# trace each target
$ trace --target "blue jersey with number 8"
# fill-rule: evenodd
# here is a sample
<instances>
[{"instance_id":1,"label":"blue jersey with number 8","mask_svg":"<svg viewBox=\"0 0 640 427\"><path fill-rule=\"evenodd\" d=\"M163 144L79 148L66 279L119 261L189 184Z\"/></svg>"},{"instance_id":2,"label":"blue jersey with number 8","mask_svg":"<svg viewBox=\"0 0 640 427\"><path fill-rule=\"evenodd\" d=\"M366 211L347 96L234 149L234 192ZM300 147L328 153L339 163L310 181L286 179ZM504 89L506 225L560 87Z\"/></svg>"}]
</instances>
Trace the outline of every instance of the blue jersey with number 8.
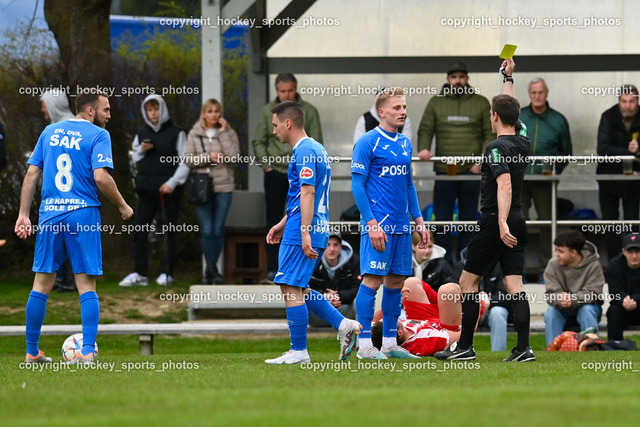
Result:
<instances>
[{"instance_id":1,"label":"blue jersey with number 8","mask_svg":"<svg viewBox=\"0 0 640 427\"><path fill-rule=\"evenodd\" d=\"M73 210L88 207L99 207L98 191L93 174L93 169L102 168L113 169L111 142L109 132L85 120L72 119L47 126L41 135L28 162L42 169L43 179L39 220L41 224Z\"/></svg>"}]
</instances>

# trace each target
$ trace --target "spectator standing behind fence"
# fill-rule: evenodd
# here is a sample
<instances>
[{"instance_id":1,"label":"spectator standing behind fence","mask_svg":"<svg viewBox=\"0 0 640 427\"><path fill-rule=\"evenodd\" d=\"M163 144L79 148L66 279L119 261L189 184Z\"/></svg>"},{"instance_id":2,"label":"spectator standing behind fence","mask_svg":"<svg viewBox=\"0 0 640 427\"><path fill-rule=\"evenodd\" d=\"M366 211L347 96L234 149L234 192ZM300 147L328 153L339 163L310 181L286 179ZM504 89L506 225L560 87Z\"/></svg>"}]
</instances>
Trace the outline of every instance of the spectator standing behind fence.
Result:
<instances>
[{"instance_id":1,"label":"spectator standing behind fence","mask_svg":"<svg viewBox=\"0 0 640 427\"><path fill-rule=\"evenodd\" d=\"M597 151L600 156L632 155L639 156L638 141L638 136L640 132L640 116L638 98L638 89L632 85L623 85L620 90L619 102L602 114L598 129L597 144ZM624 220L639 220L640 192L640 180L634 179L629 179L622 181L598 181L600 206L603 220L619 220L619 205L622 200L623 216ZM631 166L634 172L640 171L640 164L636 162L622 161L624 162L599 162L597 166L597 174L623 174L624 168L628 168L628 173L631 174ZM606 233L607 253L610 260L621 252L620 234L611 231Z\"/></svg>"},{"instance_id":2,"label":"spectator standing behind fence","mask_svg":"<svg viewBox=\"0 0 640 427\"><path fill-rule=\"evenodd\" d=\"M65 92L57 89L51 89L44 92L40 98L41 104L41 112L46 120L51 124L57 123L75 118L75 116L70 110L68 100ZM77 290L74 275L67 273L72 270L68 258L60 267L57 272L53 289L60 293L67 292L73 292Z\"/></svg>"},{"instance_id":3,"label":"spectator standing behind fence","mask_svg":"<svg viewBox=\"0 0 640 427\"><path fill-rule=\"evenodd\" d=\"M571 230L557 235L554 241L556 247L555 258L550 260L544 272L545 286L545 297L549 306L545 314L545 331L547 347L562 332L567 321L571 319L576 320L582 331L592 327L597 332L602 310L601 306L603 302L602 293L605 280L597 249L593 243L586 241L583 234L575 230Z\"/></svg>"},{"instance_id":4,"label":"spectator standing behind fence","mask_svg":"<svg viewBox=\"0 0 640 427\"><path fill-rule=\"evenodd\" d=\"M568 122L562 114L550 107L547 98L549 92L545 81L541 78L535 78L529 82L528 92L530 100L530 105L521 109L520 119L527 127L531 145L530 156L565 156L572 155L572 145ZM525 180L522 189L522 208L526 218L530 219L529 212L533 201L537 214L537 218L541 220L551 220L551 181L531 181ZM538 253L541 269L545 267L551 256L551 228L543 225L540 230ZM552 163L548 162L536 161L527 168L526 175L552 174L554 167L557 174L561 174L567 163L559 162Z\"/></svg>"},{"instance_id":5,"label":"spectator standing behind fence","mask_svg":"<svg viewBox=\"0 0 640 427\"><path fill-rule=\"evenodd\" d=\"M413 268L413 276L421 279L429 285L436 293L442 285L451 282L456 282L460 275L454 276L452 267L444 258L446 251L441 247L434 244L434 234L429 230L430 239L428 245L424 248L419 248L420 238L420 234L415 231L412 234L412 248L413 256L412 260Z\"/></svg>"},{"instance_id":6,"label":"spectator standing behind fence","mask_svg":"<svg viewBox=\"0 0 640 427\"><path fill-rule=\"evenodd\" d=\"M469 78L465 63L455 62L448 67L446 83L439 95L431 98L423 115L418 132L418 155L421 160L429 160L434 154L431 150L433 135L436 140L435 156L482 156L489 142L494 139L490 121L490 104L486 98L478 94L479 91L468 84ZM435 182L433 199L435 219L439 221L451 221L457 199L460 221L472 221L476 220L480 190L480 179L468 181L445 181L439 180ZM445 257L449 263L453 262L451 235L447 233L437 233L436 242L448 252ZM478 164L466 163L457 163L456 168L456 175L479 175L482 167ZM460 232L457 253L469 243L471 232ZM447 164L438 162L434 164L435 175L447 175Z\"/></svg>"},{"instance_id":7,"label":"spectator standing behind fence","mask_svg":"<svg viewBox=\"0 0 640 427\"><path fill-rule=\"evenodd\" d=\"M356 319L355 300L362 279L360 275L359 258L354 252L350 244L342 239L339 234L331 234L326 248L309 282L310 288L324 295L335 308L345 317L351 319ZM332 325L309 311L309 318L311 326L328 327Z\"/></svg>"},{"instance_id":8,"label":"spectator standing behind fence","mask_svg":"<svg viewBox=\"0 0 640 427\"><path fill-rule=\"evenodd\" d=\"M233 161L239 155L239 142L237 134L222 115L222 105L216 99L209 99L203 105L200 118L193 126L188 135L187 147L185 151L185 163L196 173L210 174L213 182L213 192L205 204L195 206L201 233L201 246L207 265L202 283L209 284L223 284L223 278L217 268L217 261L223 248L224 238L224 228L235 185L235 171Z\"/></svg>"},{"instance_id":9,"label":"spectator standing behind fence","mask_svg":"<svg viewBox=\"0 0 640 427\"><path fill-rule=\"evenodd\" d=\"M253 145L257 162L262 165L264 173L264 182L266 217L266 229L270 229L282 219L285 210L289 185L287 173L292 150L288 144L283 144L273 133L272 116L271 109L277 104L287 101L292 101L298 103L304 112L305 125L304 129L307 135L322 144L323 140L319 114L316 108L308 102L302 100L297 91L297 80L292 73L279 73L275 79L276 99L269 103L262 109L256 130ZM265 283L273 283L273 279L278 268L279 244L267 244L267 273L263 281Z\"/></svg>"},{"instance_id":10,"label":"spectator standing behind fence","mask_svg":"<svg viewBox=\"0 0 640 427\"><path fill-rule=\"evenodd\" d=\"M186 143L186 133L171 121L165 101L161 96L156 94L145 97L141 109L145 125L139 128L133 142L133 161L136 166L135 188L138 198L135 219L136 230L134 236L134 272L126 276L118 285L125 287L136 286L148 286L148 234L155 216L159 211L163 217L163 226L170 227L166 232L161 229L155 231L164 235L167 240L163 248L162 272L156 279L158 285L165 286L173 284L174 267L177 253L175 226L178 222L182 186L188 177L189 167L170 160L184 155Z\"/></svg>"},{"instance_id":11,"label":"spectator standing behind fence","mask_svg":"<svg viewBox=\"0 0 640 427\"><path fill-rule=\"evenodd\" d=\"M631 325L640 325L640 311L638 307L640 300L640 234L629 234L624 237L622 253L610 260L607 269L606 277L609 288L610 300L610 306L607 312L607 331L609 340L623 340L623 329Z\"/></svg>"}]
</instances>

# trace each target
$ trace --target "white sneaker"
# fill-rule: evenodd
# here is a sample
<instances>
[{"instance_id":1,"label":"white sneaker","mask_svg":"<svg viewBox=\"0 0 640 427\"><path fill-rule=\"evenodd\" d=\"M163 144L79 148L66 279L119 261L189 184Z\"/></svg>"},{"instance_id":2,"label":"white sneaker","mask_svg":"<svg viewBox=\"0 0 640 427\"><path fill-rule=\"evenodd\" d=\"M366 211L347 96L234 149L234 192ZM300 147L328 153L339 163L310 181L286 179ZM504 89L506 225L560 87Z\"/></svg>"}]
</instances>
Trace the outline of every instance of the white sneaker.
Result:
<instances>
[{"instance_id":1,"label":"white sneaker","mask_svg":"<svg viewBox=\"0 0 640 427\"><path fill-rule=\"evenodd\" d=\"M389 358L374 346L370 346L368 347L360 347L357 353L357 357L358 359L381 360L385 360Z\"/></svg>"},{"instance_id":2,"label":"white sneaker","mask_svg":"<svg viewBox=\"0 0 640 427\"><path fill-rule=\"evenodd\" d=\"M139 274L134 272L125 277L122 281L119 282L119 286L123 287L142 286L148 286L148 278L144 276L139 275Z\"/></svg>"},{"instance_id":3,"label":"white sneaker","mask_svg":"<svg viewBox=\"0 0 640 427\"><path fill-rule=\"evenodd\" d=\"M339 360L343 361L347 359L350 355L357 344L357 339L362 327L357 321L345 318L342 321L338 329L338 333L337 338L340 343L340 351Z\"/></svg>"},{"instance_id":4,"label":"white sneaker","mask_svg":"<svg viewBox=\"0 0 640 427\"><path fill-rule=\"evenodd\" d=\"M301 351L291 350L283 353L283 355L277 358L264 360L266 364L292 364L309 363L310 359L307 349Z\"/></svg>"},{"instance_id":5,"label":"white sneaker","mask_svg":"<svg viewBox=\"0 0 640 427\"><path fill-rule=\"evenodd\" d=\"M172 285L174 281L172 277L172 276L162 273L157 277L156 281L158 285L163 286L168 286Z\"/></svg>"}]
</instances>

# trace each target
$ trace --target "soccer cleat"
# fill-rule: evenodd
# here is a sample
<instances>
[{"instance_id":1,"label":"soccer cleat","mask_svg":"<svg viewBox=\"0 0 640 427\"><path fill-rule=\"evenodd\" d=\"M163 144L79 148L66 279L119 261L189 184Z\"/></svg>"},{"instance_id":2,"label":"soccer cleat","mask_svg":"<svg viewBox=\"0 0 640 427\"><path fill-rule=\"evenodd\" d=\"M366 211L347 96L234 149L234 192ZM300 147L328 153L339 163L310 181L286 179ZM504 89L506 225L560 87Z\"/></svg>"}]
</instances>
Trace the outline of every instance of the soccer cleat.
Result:
<instances>
[{"instance_id":1,"label":"soccer cleat","mask_svg":"<svg viewBox=\"0 0 640 427\"><path fill-rule=\"evenodd\" d=\"M25 359L25 363L27 364L42 363L50 363L52 362L52 358L46 357L43 351L39 351L39 354L36 356L32 356L31 354L27 353Z\"/></svg>"},{"instance_id":2,"label":"soccer cleat","mask_svg":"<svg viewBox=\"0 0 640 427\"><path fill-rule=\"evenodd\" d=\"M93 352L85 356L82 355L80 351L79 351L77 352L76 352L73 358L67 362L70 365L75 365L79 364L86 365L91 365L95 363L95 356Z\"/></svg>"},{"instance_id":3,"label":"soccer cleat","mask_svg":"<svg viewBox=\"0 0 640 427\"><path fill-rule=\"evenodd\" d=\"M488 294L485 292L479 292L479 298L480 308L478 320L478 324L480 324L488 311L491 303Z\"/></svg>"},{"instance_id":4,"label":"soccer cleat","mask_svg":"<svg viewBox=\"0 0 640 427\"><path fill-rule=\"evenodd\" d=\"M266 364L288 364L286 365L294 364L309 363L310 359L307 349L301 351L291 350L285 352L278 358L264 360Z\"/></svg>"},{"instance_id":5,"label":"soccer cleat","mask_svg":"<svg viewBox=\"0 0 640 427\"><path fill-rule=\"evenodd\" d=\"M457 342L455 342L448 349L434 353L434 357L439 360L474 360L476 357L475 351L473 345L468 349L459 349L457 346Z\"/></svg>"},{"instance_id":6,"label":"soccer cleat","mask_svg":"<svg viewBox=\"0 0 640 427\"><path fill-rule=\"evenodd\" d=\"M119 282L119 286L123 287L142 286L148 286L148 278L144 276L139 275L138 273L134 272L125 277L122 281Z\"/></svg>"},{"instance_id":7,"label":"soccer cleat","mask_svg":"<svg viewBox=\"0 0 640 427\"><path fill-rule=\"evenodd\" d=\"M519 351L514 347L512 350L511 355L503 360L505 362L510 362L514 361L519 362L526 362L535 361L536 359L531 347L527 347L524 351Z\"/></svg>"},{"instance_id":8,"label":"soccer cleat","mask_svg":"<svg viewBox=\"0 0 640 427\"><path fill-rule=\"evenodd\" d=\"M361 347L358 349L357 356L358 359L379 360L385 360L389 358L386 355L373 346L368 347Z\"/></svg>"},{"instance_id":9,"label":"soccer cleat","mask_svg":"<svg viewBox=\"0 0 640 427\"><path fill-rule=\"evenodd\" d=\"M163 273L157 277L156 281L158 285L163 286L169 286L173 284L174 283L174 279L170 275Z\"/></svg>"},{"instance_id":10,"label":"soccer cleat","mask_svg":"<svg viewBox=\"0 0 640 427\"><path fill-rule=\"evenodd\" d=\"M350 356L357 344L357 338L362 326L357 321L345 318L341 323L338 332L337 338L340 343L340 351L339 360L344 361Z\"/></svg>"},{"instance_id":11,"label":"soccer cleat","mask_svg":"<svg viewBox=\"0 0 640 427\"><path fill-rule=\"evenodd\" d=\"M397 345L387 348L382 347L381 352L389 358L404 359L420 359L420 357L412 354L407 350Z\"/></svg>"}]
</instances>

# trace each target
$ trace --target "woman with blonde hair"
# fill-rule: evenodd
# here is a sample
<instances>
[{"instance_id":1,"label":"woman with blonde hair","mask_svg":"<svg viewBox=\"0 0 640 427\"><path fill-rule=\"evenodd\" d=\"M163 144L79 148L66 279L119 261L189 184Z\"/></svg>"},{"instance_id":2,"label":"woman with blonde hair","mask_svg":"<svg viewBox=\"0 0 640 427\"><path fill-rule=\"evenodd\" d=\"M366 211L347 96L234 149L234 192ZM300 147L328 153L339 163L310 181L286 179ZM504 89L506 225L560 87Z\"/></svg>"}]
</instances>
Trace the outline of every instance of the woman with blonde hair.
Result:
<instances>
[{"instance_id":1,"label":"woman with blonde hair","mask_svg":"<svg viewBox=\"0 0 640 427\"><path fill-rule=\"evenodd\" d=\"M185 155L185 163L192 169L192 173L210 174L213 182L211 194L204 204L196 204L195 207L201 231L201 244L207 267L203 283L210 284L222 284L223 279L216 266L218 259L223 247L224 229L227 214L231 203L232 193L235 188L234 165L239 153L239 145L238 136L222 115L222 105L216 99L210 99L204 102L199 120L195 123L189 133Z\"/></svg>"}]
</instances>

